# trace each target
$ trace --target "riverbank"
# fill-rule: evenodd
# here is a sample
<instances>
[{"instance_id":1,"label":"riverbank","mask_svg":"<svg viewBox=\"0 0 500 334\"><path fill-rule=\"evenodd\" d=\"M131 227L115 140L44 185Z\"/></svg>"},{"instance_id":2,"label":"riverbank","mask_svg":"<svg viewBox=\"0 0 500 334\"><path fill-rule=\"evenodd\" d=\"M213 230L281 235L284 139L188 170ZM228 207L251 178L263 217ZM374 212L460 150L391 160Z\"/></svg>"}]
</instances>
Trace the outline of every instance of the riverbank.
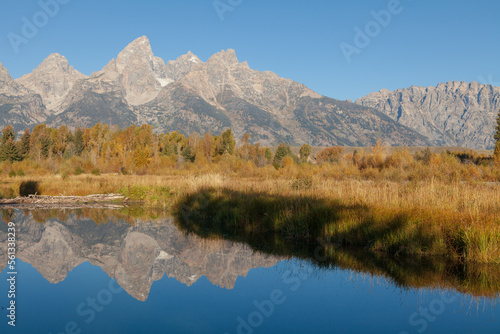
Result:
<instances>
[{"instance_id":1,"label":"riverbank","mask_svg":"<svg viewBox=\"0 0 500 334\"><path fill-rule=\"evenodd\" d=\"M66 179L56 176L47 176L36 178L43 195L69 195L82 196L99 193L118 193L132 200L142 201L148 206L170 210L186 228L201 234L204 230L224 235L237 233L252 238L271 233L278 233L291 242L315 242L318 238L328 240L334 244L359 247L370 250L395 255L444 256L467 262L490 263L500 263L500 184L492 183L435 180L402 182L354 180L335 180L328 178L294 178L234 177L217 174L194 175L180 176L80 175ZM18 196L14 192L25 179L17 178L8 183L0 183L0 194L13 193L13 197Z\"/></svg>"}]
</instances>

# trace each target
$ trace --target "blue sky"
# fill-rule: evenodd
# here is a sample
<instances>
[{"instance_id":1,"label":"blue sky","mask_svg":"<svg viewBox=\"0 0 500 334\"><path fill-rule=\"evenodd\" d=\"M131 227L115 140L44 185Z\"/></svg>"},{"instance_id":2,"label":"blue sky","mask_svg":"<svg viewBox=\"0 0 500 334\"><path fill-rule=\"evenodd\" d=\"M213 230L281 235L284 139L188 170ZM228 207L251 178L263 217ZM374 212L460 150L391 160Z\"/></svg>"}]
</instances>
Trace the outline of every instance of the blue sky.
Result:
<instances>
[{"instance_id":1,"label":"blue sky","mask_svg":"<svg viewBox=\"0 0 500 334\"><path fill-rule=\"evenodd\" d=\"M0 6L0 60L15 78L29 72L53 51L64 55L75 68L86 74L99 70L135 38L145 35L149 37L155 54L166 61L174 59L190 50L204 60L217 51L229 48L234 48L240 61L246 60L253 69L273 71L281 76L303 83L322 94L339 99L355 99L382 88L395 89L416 85L427 86L453 80L492 82L500 86L500 0L459 0L455 1L403 0L371 0L336 1L332 0L303 1L283 0L119 0L40 0L44 2L59 1L63 3L53 17L39 13L42 9L39 0L18 1L1 1ZM38 19L39 31L23 35L24 18L31 24ZM341 43L357 48L348 62L340 47ZM362 38L355 43L356 27L364 33L369 29L369 44ZM391 13L391 17L381 16L383 24L377 23L371 11L378 13L382 10ZM24 38L18 49L16 54L12 45L13 36ZM215 8L214 3L218 5L219 13Z\"/></svg>"}]
</instances>

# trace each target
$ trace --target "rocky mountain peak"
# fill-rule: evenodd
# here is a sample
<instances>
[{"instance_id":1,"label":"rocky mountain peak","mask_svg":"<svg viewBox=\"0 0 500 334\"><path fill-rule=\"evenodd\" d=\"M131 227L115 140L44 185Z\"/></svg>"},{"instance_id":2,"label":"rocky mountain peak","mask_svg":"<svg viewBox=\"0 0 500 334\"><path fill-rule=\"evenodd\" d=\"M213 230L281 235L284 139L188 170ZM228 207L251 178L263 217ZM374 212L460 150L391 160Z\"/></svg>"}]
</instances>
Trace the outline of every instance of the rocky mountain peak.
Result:
<instances>
[{"instance_id":1,"label":"rocky mountain peak","mask_svg":"<svg viewBox=\"0 0 500 334\"><path fill-rule=\"evenodd\" d=\"M57 53L52 53L37 67L40 68L59 67L64 70L68 70L69 68L69 63L67 59L63 56Z\"/></svg>"},{"instance_id":2,"label":"rocky mountain peak","mask_svg":"<svg viewBox=\"0 0 500 334\"><path fill-rule=\"evenodd\" d=\"M145 36L141 36L143 37L138 38L126 46L119 54L116 60L117 68L119 72L123 72L126 68L131 66L131 63L136 62L142 62L147 64L152 65L154 61L154 56L149 39Z\"/></svg>"},{"instance_id":3,"label":"rocky mountain peak","mask_svg":"<svg viewBox=\"0 0 500 334\"><path fill-rule=\"evenodd\" d=\"M0 82L5 83L14 81L13 80L13 79L8 71L1 62L0 65Z\"/></svg>"},{"instance_id":4,"label":"rocky mountain peak","mask_svg":"<svg viewBox=\"0 0 500 334\"><path fill-rule=\"evenodd\" d=\"M56 109L64 100L77 81L87 77L73 68L65 57L53 52L39 66L30 73L16 80L20 84L37 93L42 97L45 104L49 110Z\"/></svg>"},{"instance_id":5,"label":"rocky mountain peak","mask_svg":"<svg viewBox=\"0 0 500 334\"><path fill-rule=\"evenodd\" d=\"M179 57L175 60L168 62L166 68L166 75L174 81L178 80L185 75L190 72L195 68L199 66L203 63L199 58L190 51L188 53Z\"/></svg>"},{"instance_id":6,"label":"rocky mountain peak","mask_svg":"<svg viewBox=\"0 0 500 334\"><path fill-rule=\"evenodd\" d=\"M227 65L232 65L239 64L239 61L236 55L235 50L231 49L227 49L229 50L223 50L213 55L208 61L208 63L215 62L221 62Z\"/></svg>"},{"instance_id":7,"label":"rocky mountain peak","mask_svg":"<svg viewBox=\"0 0 500 334\"><path fill-rule=\"evenodd\" d=\"M146 36L142 36L131 43L119 54L116 60L116 68L118 72L122 77L122 83L126 92L126 98L129 104L134 105L139 105L149 102L157 96L162 87L173 81L167 75L167 69L164 61L160 57L155 57L151 48L149 39Z\"/></svg>"}]
</instances>

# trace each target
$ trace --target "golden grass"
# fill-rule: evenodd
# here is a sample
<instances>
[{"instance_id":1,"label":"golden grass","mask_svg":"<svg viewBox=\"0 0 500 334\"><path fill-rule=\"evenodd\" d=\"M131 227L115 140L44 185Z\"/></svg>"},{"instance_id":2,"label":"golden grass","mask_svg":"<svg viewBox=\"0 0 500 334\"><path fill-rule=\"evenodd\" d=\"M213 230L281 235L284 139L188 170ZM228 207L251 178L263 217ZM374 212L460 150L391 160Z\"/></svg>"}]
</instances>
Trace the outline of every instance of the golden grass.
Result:
<instances>
[{"instance_id":1,"label":"golden grass","mask_svg":"<svg viewBox=\"0 0 500 334\"><path fill-rule=\"evenodd\" d=\"M212 188L221 199L228 194L243 197L240 206L245 205L244 197L248 195L248 199L263 197L278 203L279 215L274 218L281 232L297 235L304 230L309 230L310 226L294 226L290 221L303 224L309 219L315 202L325 207L324 212L316 213L325 222L318 234L323 237L356 235L356 245L363 238L372 238L373 228L386 231L383 239L367 241L372 249L386 251L393 248L404 248L404 252L442 253L444 248L454 247L453 251L458 256L480 262L500 263L500 184L494 183L437 180L433 178L427 181L414 181L362 180L352 179L338 180L319 176L307 177L287 177L286 173L271 177L243 177L213 173L209 174L192 173L191 175L167 175L163 176L143 175L81 175L64 178L60 176L16 177L0 180L0 195L6 197L17 197L21 181L36 180L43 195L83 195L121 192L135 200L141 200L151 206L169 208L184 201L187 196L197 194ZM404 234L411 234L428 241L425 247L401 246L405 241ZM342 219L327 223L333 207L338 208ZM405 226L393 233L384 230L388 225L401 223ZM259 229L258 222L251 222L254 229Z\"/></svg>"}]
</instances>

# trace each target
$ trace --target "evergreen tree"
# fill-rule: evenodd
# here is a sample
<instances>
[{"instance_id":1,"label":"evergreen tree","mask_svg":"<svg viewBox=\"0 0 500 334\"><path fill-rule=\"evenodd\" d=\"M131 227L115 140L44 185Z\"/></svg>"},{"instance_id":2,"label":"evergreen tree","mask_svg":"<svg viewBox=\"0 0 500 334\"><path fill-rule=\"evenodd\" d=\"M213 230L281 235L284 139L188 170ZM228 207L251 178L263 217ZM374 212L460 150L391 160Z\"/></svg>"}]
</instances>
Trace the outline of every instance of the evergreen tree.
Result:
<instances>
[{"instance_id":1,"label":"evergreen tree","mask_svg":"<svg viewBox=\"0 0 500 334\"><path fill-rule=\"evenodd\" d=\"M189 145L183 149L181 155L187 160L185 161L194 162L196 156L193 152L193 151Z\"/></svg>"},{"instance_id":2,"label":"evergreen tree","mask_svg":"<svg viewBox=\"0 0 500 334\"><path fill-rule=\"evenodd\" d=\"M15 141L15 135L12 126L7 125L2 132L2 135L0 139L0 161L17 161L21 160Z\"/></svg>"},{"instance_id":3,"label":"evergreen tree","mask_svg":"<svg viewBox=\"0 0 500 334\"><path fill-rule=\"evenodd\" d=\"M496 142L495 144L494 157L495 163L498 165L500 165L500 111L499 111L497 119L496 134L495 132L494 138Z\"/></svg>"},{"instance_id":4,"label":"evergreen tree","mask_svg":"<svg viewBox=\"0 0 500 334\"><path fill-rule=\"evenodd\" d=\"M300 154L300 158L301 162L307 162L307 161L309 157L311 152L311 148L308 144L304 144L300 149L299 154Z\"/></svg>"},{"instance_id":5,"label":"evergreen tree","mask_svg":"<svg viewBox=\"0 0 500 334\"><path fill-rule=\"evenodd\" d=\"M498 144L499 140L500 142L500 110L497 117L497 121L496 132L494 136L494 138Z\"/></svg>"},{"instance_id":6,"label":"evergreen tree","mask_svg":"<svg viewBox=\"0 0 500 334\"><path fill-rule=\"evenodd\" d=\"M28 156L28 155L30 152L30 145L31 135L29 129L26 129L18 145L18 150L20 155L23 159Z\"/></svg>"},{"instance_id":7,"label":"evergreen tree","mask_svg":"<svg viewBox=\"0 0 500 334\"><path fill-rule=\"evenodd\" d=\"M20 161L21 157L18 151L18 149L15 142L10 137L7 141L0 146L0 160L3 161L9 161L11 162L16 161Z\"/></svg>"},{"instance_id":8,"label":"evergreen tree","mask_svg":"<svg viewBox=\"0 0 500 334\"><path fill-rule=\"evenodd\" d=\"M15 140L15 134L14 134L12 126L8 125L3 129L2 133L2 137L0 139L0 144L3 145L10 139L13 141Z\"/></svg>"},{"instance_id":9,"label":"evergreen tree","mask_svg":"<svg viewBox=\"0 0 500 334\"><path fill-rule=\"evenodd\" d=\"M220 155L224 155L222 154L227 153L233 156L236 143L232 132L231 129L228 129L222 133L220 138L219 139L219 143L217 153Z\"/></svg>"},{"instance_id":10,"label":"evergreen tree","mask_svg":"<svg viewBox=\"0 0 500 334\"><path fill-rule=\"evenodd\" d=\"M233 155L234 153L234 147L236 146L236 142L234 139L233 133L231 129L227 129L227 130L222 133L221 133L219 150L219 154L222 155L226 153Z\"/></svg>"},{"instance_id":11,"label":"evergreen tree","mask_svg":"<svg viewBox=\"0 0 500 334\"><path fill-rule=\"evenodd\" d=\"M267 163L270 163L272 159L272 153L270 149L268 148L266 148L265 151L265 158L267 161Z\"/></svg>"},{"instance_id":12,"label":"evergreen tree","mask_svg":"<svg viewBox=\"0 0 500 334\"><path fill-rule=\"evenodd\" d=\"M79 127L76 131L73 137L73 140L75 148L75 154L80 157L84 150L84 138L83 140L84 131Z\"/></svg>"},{"instance_id":13,"label":"evergreen tree","mask_svg":"<svg viewBox=\"0 0 500 334\"><path fill-rule=\"evenodd\" d=\"M278 147L275 153L275 155L273 161L273 165L277 168L279 168L283 159L285 156L289 156L293 157L293 154L291 150L290 146L284 143L281 143Z\"/></svg>"}]
</instances>

